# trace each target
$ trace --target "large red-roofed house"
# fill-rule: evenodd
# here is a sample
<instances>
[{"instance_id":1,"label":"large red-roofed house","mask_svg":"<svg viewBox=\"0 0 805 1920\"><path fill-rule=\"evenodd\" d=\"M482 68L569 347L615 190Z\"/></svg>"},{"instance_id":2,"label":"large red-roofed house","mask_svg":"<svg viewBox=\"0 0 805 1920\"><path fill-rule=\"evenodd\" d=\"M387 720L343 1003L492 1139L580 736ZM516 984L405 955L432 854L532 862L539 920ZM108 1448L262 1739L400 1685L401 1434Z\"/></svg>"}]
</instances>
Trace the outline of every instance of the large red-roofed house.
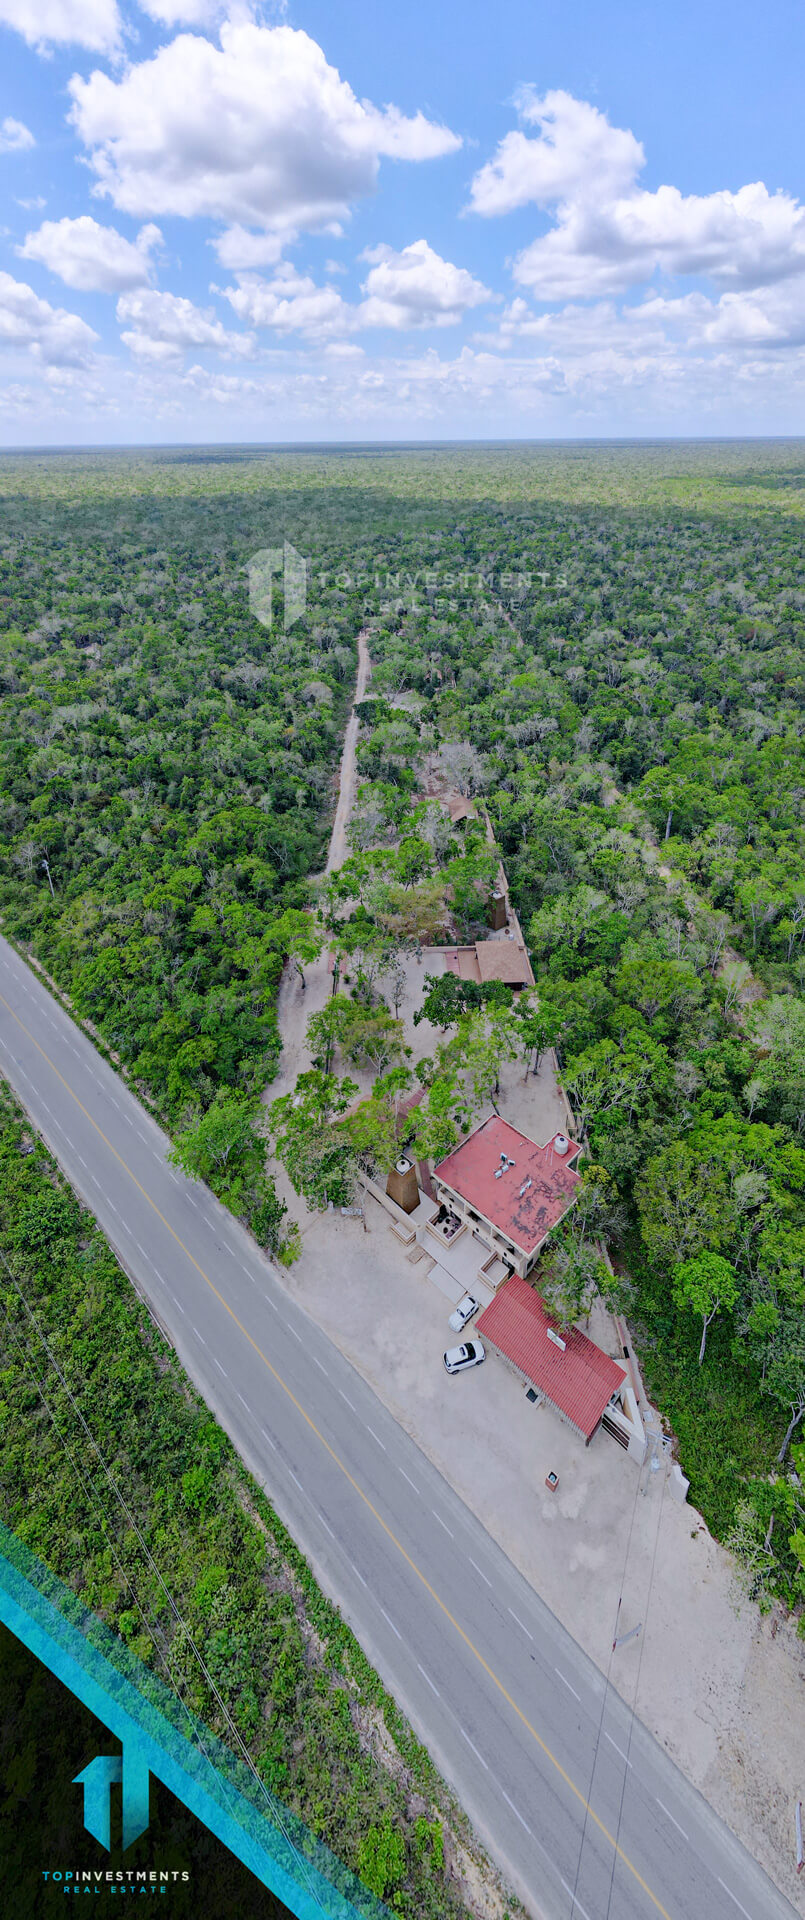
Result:
<instances>
[{"instance_id":1,"label":"large red-roofed house","mask_svg":"<svg viewBox=\"0 0 805 1920\"><path fill-rule=\"evenodd\" d=\"M626 1371L576 1327L560 1328L533 1285L515 1275L505 1282L475 1324L480 1337L494 1347L519 1375L555 1408L565 1421L588 1443L606 1414L624 1444L627 1425L621 1408L612 1404L621 1397L627 1378Z\"/></svg>"},{"instance_id":2,"label":"large red-roofed house","mask_svg":"<svg viewBox=\"0 0 805 1920\"><path fill-rule=\"evenodd\" d=\"M486 1120L433 1170L433 1184L440 1203L467 1225L522 1278L532 1269L548 1236L574 1202L580 1176L574 1164L582 1148L560 1133L541 1147L497 1114Z\"/></svg>"}]
</instances>

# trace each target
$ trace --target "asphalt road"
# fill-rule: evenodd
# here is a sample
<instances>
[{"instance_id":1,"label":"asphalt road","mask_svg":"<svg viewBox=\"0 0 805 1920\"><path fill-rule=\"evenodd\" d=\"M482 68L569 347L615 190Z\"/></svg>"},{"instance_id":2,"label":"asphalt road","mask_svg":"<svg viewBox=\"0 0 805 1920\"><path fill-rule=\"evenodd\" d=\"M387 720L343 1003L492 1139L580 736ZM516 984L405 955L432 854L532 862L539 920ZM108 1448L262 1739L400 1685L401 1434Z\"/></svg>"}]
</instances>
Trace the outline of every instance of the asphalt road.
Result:
<instances>
[{"instance_id":1,"label":"asphalt road","mask_svg":"<svg viewBox=\"0 0 805 1920\"><path fill-rule=\"evenodd\" d=\"M292 1299L256 1246L208 1192L167 1166L164 1134L15 951L0 938L0 1068L165 1328L184 1366L234 1442L461 1800L478 1832L533 1915L558 1920L790 1920L793 1909L665 1754L345 1358ZM445 1388L472 1392L472 1375Z\"/></svg>"}]
</instances>

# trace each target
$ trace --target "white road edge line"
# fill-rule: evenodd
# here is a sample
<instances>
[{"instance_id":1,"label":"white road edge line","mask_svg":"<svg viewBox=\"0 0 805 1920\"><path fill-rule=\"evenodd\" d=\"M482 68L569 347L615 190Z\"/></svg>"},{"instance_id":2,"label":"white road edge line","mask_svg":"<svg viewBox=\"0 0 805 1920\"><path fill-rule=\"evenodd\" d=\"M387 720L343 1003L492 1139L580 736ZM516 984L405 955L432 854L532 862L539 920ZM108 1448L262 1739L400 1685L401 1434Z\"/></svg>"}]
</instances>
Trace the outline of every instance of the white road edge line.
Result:
<instances>
[{"instance_id":1,"label":"white road edge line","mask_svg":"<svg viewBox=\"0 0 805 1920\"><path fill-rule=\"evenodd\" d=\"M655 1796L656 1803L666 1815L666 1816L677 1829L684 1838L688 1841L688 1837L685 1831L666 1806L659 1798Z\"/></svg>"},{"instance_id":2,"label":"white road edge line","mask_svg":"<svg viewBox=\"0 0 805 1920\"><path fill-rule=\"evenodd\" d=\"M509 1606L507 1609L512 1617L529 1639L533 1642L534 1636L513 1609Z\"/></svg>"},{"instance_id":3,"label":"white road edge line","mask_svg":"<svg viewBox=\"0 0 805 1920\"><path fill-rule=\"evenodd\" d=\"M590 1917L576 1895L573 1890L564 1879L560 1876L561 1885L566 1892L570 1895L574 1912L577 1910L582 1917L582 1920L590 1920Z\"/></svg>"},{"instance_id":4,"label":"white road edge line","mask_svg":"<svg viewBox=\"0 0 805 1920\"><path fill-rule=\"evenodd\" d=\"M490 1588L492 1587L492 1582L484 1572L480 1568L471 1556L469 1555L470 1563L475 1570Z\"/></svg>"},{"instance_id":5,"label":"white road edge line","mask_svg":"<svg viewBox=\"0 0 805 1920\"><path fill-rule=\"evenodd\" d=\"M726 1891L741 1913L745 1915L745 1920L752 1920L752 1918L725 1882L717 1875L719 1885Z\"/></svg>"},{"instance_id":6,"label":"white road edge line","mask_svg":"<svg viewBox=\"0 0 805 1920\"><path fill-rule=\"evenodd\" d=\"M461 1727L459 1731L467 1744L476 1756L486 1771L489 1771L488 1764L465 1730Z\"/></svg>"},{"instance_id":7,"label":"white road edge line","mask_svg":"<svg viewBox=\"0 0 805 1920\"><path fill-rule=\"evenodd\" d=\"M622 1759L627 1767L631 1768L632 1764L628 1757L618 1745L610 1734L606 1731L605 1736L614 1749Z\"/></svg>"},{"instance_id":8,"label":"white road edge line","mask_svg":"<svg viewBox=\"0 0 805 1920\"><path fill-rule=\"evenodd\" d=\"M555 1667L555 1671L557 1675L563 1683L579 1702L581 1697L566 1678L559 1668Z\"/></svg>"},{"instance_id":9,"label":"white road edge line","mask_svg":"<svg viewBox=\"0 0 805 1920\"><path fill-rule=\"evenodd\" d=\"M440 1697L438 1690L421 1664L416 1662L418 1669L437 1698Z\"/></svg>"},{"instance_id":10,"label":"white road edge line","mask_svg":"<svg viewBox=\"0 0 805 1920\"><path fill-rule=\"evenodd\" d=\"M531 1833L531 1829L506 1791L501 1787L500 1789L502 1796L526 1832Z\"/></svg>"}]
</instances>

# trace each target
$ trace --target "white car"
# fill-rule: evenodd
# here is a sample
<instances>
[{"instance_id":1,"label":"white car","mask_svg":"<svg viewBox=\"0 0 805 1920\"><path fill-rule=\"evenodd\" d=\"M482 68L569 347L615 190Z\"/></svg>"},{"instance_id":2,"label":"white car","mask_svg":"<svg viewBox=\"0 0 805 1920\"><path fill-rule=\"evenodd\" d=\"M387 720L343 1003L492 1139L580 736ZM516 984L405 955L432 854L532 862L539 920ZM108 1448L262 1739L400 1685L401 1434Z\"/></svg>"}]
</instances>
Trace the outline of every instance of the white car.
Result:
<instances>
[{"instance_id":1,"label":"white car","mask_svg":"<svg viewBox=\"0 0 805 1920\"><path fill-rule=\"evenodd\" d=\"M486 1356L485 1349L481 1342L477 1341L463 1344L446 1351L443 1356L443 1361L446 1372L453 1374L484 1362Z\"/></svg>"},{"instance_id":2,"label":"white car","mask_svg":"<svg viewBox=\"0 0 805 1920\"><path fill-rule=\"evenodd\" d=\"M469 1294L465 1294L449 1318L449 1325L451 1329L458 1333L462 1332L467 1323L478 1310L480 1302Z\"/></svg>"}]
</instances>

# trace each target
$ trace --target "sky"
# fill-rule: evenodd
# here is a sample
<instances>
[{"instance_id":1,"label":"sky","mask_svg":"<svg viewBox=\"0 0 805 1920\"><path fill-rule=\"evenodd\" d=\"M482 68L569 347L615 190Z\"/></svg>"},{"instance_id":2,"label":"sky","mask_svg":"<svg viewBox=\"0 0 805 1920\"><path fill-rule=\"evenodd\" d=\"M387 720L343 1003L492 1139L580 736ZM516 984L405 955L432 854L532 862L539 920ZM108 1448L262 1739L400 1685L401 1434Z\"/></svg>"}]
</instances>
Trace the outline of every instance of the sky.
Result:
<instances>
[{"instance_id":1,"label":"sky","mask_svg":"<svg viewBox=\"0 0 805 1920\"><path fill-rule=\"evenodd\" d=\"M277 5L224 0L0 0L0 442L3 446L798 434L805 432L805 214L801 128L805 29L800 1L678 0L673 8L599 0L440 0L313 0Z\"/></svg>"}]
</instances>

